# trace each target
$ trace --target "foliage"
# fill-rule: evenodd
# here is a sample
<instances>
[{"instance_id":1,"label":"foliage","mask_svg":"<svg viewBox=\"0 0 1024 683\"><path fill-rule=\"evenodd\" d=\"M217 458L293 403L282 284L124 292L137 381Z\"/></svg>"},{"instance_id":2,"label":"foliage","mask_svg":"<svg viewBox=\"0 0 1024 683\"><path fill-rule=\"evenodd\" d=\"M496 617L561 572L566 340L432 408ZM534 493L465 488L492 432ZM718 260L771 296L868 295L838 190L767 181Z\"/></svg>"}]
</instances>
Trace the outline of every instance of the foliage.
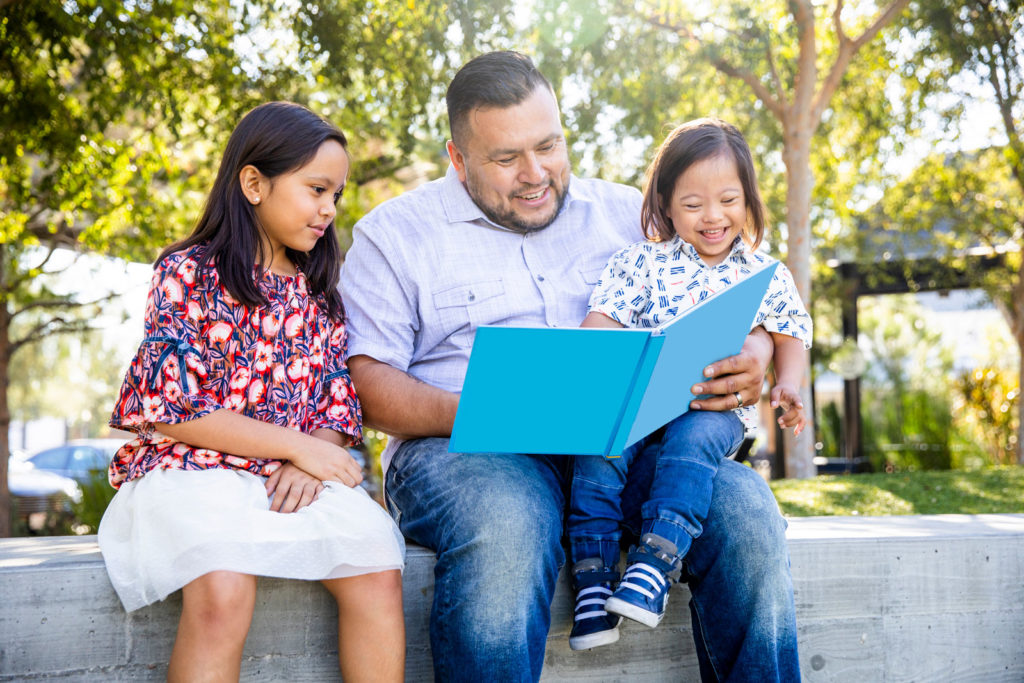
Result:
<instances>
[{"instance_id":1,"label":"foliage","mask_svg":"<svg viewBox=\"0 0 1024 683\"><path fill-rule=\"evenodd\" d=\"M320 110L352 133L356 155L350 186L366 184L407 165L421 128L436 129L428 104L437 91L436 69L445 69L449 52L444 33L446 5L439 3L304 3L159 0L127 4L110 0L72 0L61 3L17 0L0 3L0 178L0 453L6 452L8 371L17 352L52 335L87 330L107 299L94 292L62 293L56 285L63 269L54 267L56 248L62 247L150 261L163 246L183 236L198 212L228 134L243 112L265 99L294 99ZM5 459L0 464L0 536L6 531L7 493ZM343 234L368 205L355 202L337 220ZM357 188L354 196L375 201L381 194Z\"/></svg>"},{"instance_id":2,"label":"foliage","mask_svg":"<svg viewBox=\"0 0 1024 683\"><path fill-rule=\"evenodd\" d=\"M952 466L953 429L949 390L945 383L953 368L949 351L941 344L941 334L928 329L918 306L909 295L874 298L863 303L864 312L861 317L862 345L868 357L869 372L863 377L862 412L862 427L864 450L876 471L912 469L947 469Z\"/></svg>"},{"instance_id":3,"label":"foliage","mask_svg":"<svg viewBox=\"0 0 1024 683\"><path fill-rule=\"evenodd\" d=\"M784 515L797 517L824 515L875 515L1024 513L1024 467L1014 466L971 470L861 474L837 476L824 476L802 480L789 479L773 481L770 485Z\"/></svg>"},{"instance_id":4,"label":"foliage","mask_svg":"<svg viewBox=\"0 0 1024 683\"><path fill-rule=\"evenodd\" d=\"M983 446L987 462L998 464L1008 464L1016 462L1017 439L1019 431L1017 406L1020 401L1020 387L1014 374L1004 369L980 367L976 369L961 371L954 380L956 395L953 410L975 441Z\"/></svg>"},{"instance_id":5,"label":"foliage","mask_svg":"<svg viewBox=\"0 0 1024 683\"><path fill-rule=\"evenodd\" d=\"M936 203L956 217L963 207L983 221L954 221L954 228L969 242L978 238L984 245L992 241L990 233L1012 246L1001 258L1001 268L988 275L987 288L1009 323L1020 354L1024 354L1024 258L1020 247L1024 233L1024 135L1024 3L1019 0L937 0L919 3L909 24L923 49L935 57L921 61L916 70L920 79L944 84L953 97L931 97L929 111L935 111L942 122L955 122L967 127L974 124L967 118L969 109L956 102L987 101L994 105L1005 141L999 148L982 152L976 162L954 164L955 175L948 181L940 174L939 179L952 188L952 192L937 192ZM1024 464L1024 440L1018 432L1016 460ZM1024 402L1017 402L1017 424L1024 429ZM1024 361L1018 367L1018 386L1024 386ZM960 195L967 200L960 204L942 200ZM975 230L983 234L974 238Z\"/></svg>"},{"instance_id":6,"label":"foliage","mask_svg":"<svg viewBox=\"0 0 1024 683\"><path fill-rule=\"evenodd\" d=\"M74 532L78 534L96 533L103 515L108 505L117 491L108 482L106 470L91 473L90 479L80 486L82 494L81 499L73 504L72 508L75 519Z\"/></svg>"}]
</instances>

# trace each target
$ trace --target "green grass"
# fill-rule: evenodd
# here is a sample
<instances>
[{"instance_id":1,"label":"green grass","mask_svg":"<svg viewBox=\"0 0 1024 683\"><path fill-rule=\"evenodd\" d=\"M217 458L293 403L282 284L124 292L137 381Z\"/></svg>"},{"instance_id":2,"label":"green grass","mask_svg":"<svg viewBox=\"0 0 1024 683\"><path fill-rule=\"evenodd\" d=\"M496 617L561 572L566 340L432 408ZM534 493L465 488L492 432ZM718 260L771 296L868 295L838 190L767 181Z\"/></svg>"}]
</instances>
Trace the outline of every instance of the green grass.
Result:
<instances>
[{"instance_id":1,"label":"green grass","mask_svg":"<svg viewBox=\"0 0 1024 683\"><path fill-rule=\"evenodd\" d=\"M802 480L775 480L771 485L784 515L794 517L828 515L870 515L1024 513L1024 466L1011 466L978 470L909 472L889 474L863 474L819 477Z\"/></svg>"}]
</instances>

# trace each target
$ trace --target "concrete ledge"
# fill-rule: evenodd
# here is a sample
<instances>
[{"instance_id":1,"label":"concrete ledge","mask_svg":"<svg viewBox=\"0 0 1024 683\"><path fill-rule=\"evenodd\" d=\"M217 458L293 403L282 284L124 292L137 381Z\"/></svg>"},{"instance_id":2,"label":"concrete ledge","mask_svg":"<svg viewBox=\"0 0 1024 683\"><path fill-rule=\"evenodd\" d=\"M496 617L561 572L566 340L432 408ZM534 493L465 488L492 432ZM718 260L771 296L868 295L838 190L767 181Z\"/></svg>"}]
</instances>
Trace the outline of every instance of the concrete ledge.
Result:
<instances>
[{"instance_id":1,"label":"concrete ledge","mask_svg":"<svg viewBox=\"0 0 1024 683\"><path fill-rule=\"evenodd\" d=\"M1024 681L1024 530L1024 515L946 515L925 517L853 518L800 518L791 520L789 536L793 567L803 676L808 681ZM128 616L112 591L94 537L0 539L0 681L58 679L89 681L163 680L177 623L181 594ZM685 587L676 588L666 620L654 631L632 623L624 626L619 644L577 654L567 644L572 607L564 575L553 603L553 624L547 650L544 681L698 681ZM330 597L318 584L263 578L241 675L245 681L338 680L335 651L335 611ZM432 680L427 627L433 580L433 553L410 546L405 580L409 681Z\"/></svg>"}]
</instances>

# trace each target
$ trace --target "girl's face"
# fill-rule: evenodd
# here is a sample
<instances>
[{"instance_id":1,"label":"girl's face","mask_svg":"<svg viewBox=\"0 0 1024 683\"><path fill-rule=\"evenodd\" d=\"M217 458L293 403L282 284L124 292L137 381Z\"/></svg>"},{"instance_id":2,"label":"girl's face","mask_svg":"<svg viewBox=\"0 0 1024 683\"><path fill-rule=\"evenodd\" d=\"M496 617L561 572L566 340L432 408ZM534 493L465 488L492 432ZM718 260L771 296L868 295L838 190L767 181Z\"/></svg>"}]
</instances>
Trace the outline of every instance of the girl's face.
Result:
<instances>
[{"instance_id":1,"label":"girl's face","mask_svg":"<svg viewBox=\"0 0 1024 683\"><path fill-rule=\"evenodd\" d=\"M313 159L300 168L272 179L260 175L258 200L253 207L263 231L264 247L272 260L262 266L284 274L294 274L294 267L286 257L285 247L304 253L310 251L330 227L336 214L336 204L346 183L349 170L349 158L341 144L334 140L327 140L321 145Z\"/></svg>"},{"instance_id":2,"label":"girl's face","mask_svg":"<svg viewBox=\"0 0 1024 683\"><path fill-rule=\"evenodd\" d=\"M703 260L709 265L717 265L727 257L735 239L741 232L747 220L747 209L742 186L734 160L726 153L694 163L677 179L671 197L664 209L679 237L694 247Z\"/></svg>"}]
</instances>

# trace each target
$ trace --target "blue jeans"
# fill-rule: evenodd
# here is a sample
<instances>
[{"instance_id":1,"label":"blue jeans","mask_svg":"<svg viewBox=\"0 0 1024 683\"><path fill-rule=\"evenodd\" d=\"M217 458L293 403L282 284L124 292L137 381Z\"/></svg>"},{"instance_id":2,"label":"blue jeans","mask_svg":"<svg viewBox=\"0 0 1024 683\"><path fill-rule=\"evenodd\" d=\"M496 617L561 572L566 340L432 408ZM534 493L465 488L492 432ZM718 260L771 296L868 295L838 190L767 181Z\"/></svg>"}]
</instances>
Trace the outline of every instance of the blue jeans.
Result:
<instances>
[{"instance_id":1,"label":"blue jeans","mask_svg":"<svg viewBox=\"0 0 1024 683\"><path fill-rule=\"evenodd\" d=\"M677 547L676 564L688 553L693 538L699 537L711 503L713 480L723 458L736 449L742 441L744 429L739 417L733 412L688 411L661 429L630 447L618 458L583 456L575 458L567 527L571 561L575 563L588 558L600 558L609 567L617 565L620 548L620 527L623 519L621 500L633 460L647 448L654 448L656 472L647 498L641 505L642 523L640 534L653 533L673 543Z\"/></svg>"},{"instance_id":2,"label":"blue jeans","mask_svg":"<svg viewBox=\"0 0 1024 683\"><path fill-rule=\"evenodd\" d=\"M540 677L550 620L550 603L564 556L561 541L564 485L571 458L515 455L449 454L447 438L426 438L404 442L394 456L385 481L389 508L406 537L437 552L434 599L430 627L435 676L439 681L535 681ZM769 488L753 469L725 459L714 479L711 504L702 532L683 562L683 580L688 581L693 596L690 605L702 677L706 680L799 681L794 603L784 522ZM623 526L636 533L640 530L642 503L647 500L656 467L656 448L646 448L635 457L622 498Z\"/></svg>"}]
</instances>

